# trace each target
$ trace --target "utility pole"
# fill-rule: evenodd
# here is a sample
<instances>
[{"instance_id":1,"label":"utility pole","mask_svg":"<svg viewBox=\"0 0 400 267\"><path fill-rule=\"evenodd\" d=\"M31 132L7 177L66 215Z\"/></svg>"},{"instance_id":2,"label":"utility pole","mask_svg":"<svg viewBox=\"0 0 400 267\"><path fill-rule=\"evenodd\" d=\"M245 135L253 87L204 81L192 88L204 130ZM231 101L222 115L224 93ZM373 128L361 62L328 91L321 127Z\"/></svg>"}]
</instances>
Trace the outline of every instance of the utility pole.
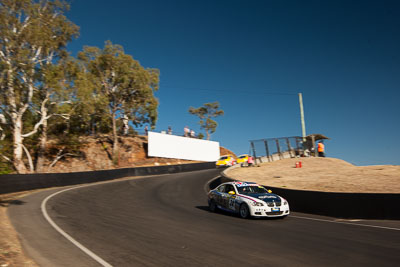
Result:
<instances>
[{"instance_id":1,"label":"utility pole","mask_svg":"<svg viewBox=\"0 0 400 267\"><path fill-rule=\"evenodd\" d=\"M305 126L304 113L303 106L302 93L298 93L299 98L300 110L301 119L302 131L303 142L307 141L306 140L306 131Z\"/></svg>"}]
</instances>

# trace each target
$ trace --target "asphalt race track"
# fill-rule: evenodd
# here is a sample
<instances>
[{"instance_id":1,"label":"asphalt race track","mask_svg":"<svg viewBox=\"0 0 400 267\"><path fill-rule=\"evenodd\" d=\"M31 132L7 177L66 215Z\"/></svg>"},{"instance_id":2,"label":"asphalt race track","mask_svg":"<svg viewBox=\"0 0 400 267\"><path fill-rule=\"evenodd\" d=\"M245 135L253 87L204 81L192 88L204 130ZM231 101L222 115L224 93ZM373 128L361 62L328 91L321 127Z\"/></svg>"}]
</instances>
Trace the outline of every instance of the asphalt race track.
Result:
<instances>
[{"instance_id":1,"label":"asphalt race track","mask_svg":"<svg viewBox=\"0 0 400 267\"><path fill-rule=\"evenodd\" d=\"M208 211L205 185L209 180L218 175L219 170L205 170L193 172L157 176L92 185L63 192L49 199L46 205L49 216L60 228L93 253L112 266L353 266L398 266L400 259L400 221L345 221L324 217L298 213L293 213L285 219L255 219L245 220L233 215L222 213L212 213ZM40 208L43 200L48 196L63 189L54 189L32 194L22 199L19 205L13 205L9 210L9 215L23 242L24 247L32 258L42 266L102 266L57 232L45 219Z\"/></svg>"}]
</instances>

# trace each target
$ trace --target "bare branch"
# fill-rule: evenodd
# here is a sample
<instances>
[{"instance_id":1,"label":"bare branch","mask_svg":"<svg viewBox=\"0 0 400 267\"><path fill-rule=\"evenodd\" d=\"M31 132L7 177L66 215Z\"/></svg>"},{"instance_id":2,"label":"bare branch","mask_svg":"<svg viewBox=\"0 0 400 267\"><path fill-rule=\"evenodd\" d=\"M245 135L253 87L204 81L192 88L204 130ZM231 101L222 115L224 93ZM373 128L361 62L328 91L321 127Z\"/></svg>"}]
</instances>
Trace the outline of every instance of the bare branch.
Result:
<instances>
[{"instance_id":1,"label":"bare branch","mask_svg":"<svg viewBox=\"0 0 400 267\"><path fill-rule=\"evenodd\" d=\"M7 96L7 97L11 107L11 109L13 113L16 112L17 104L16 105L15 93L13 85L12 71L11 67L10 67L7 72L8 78L7 87L8 85Z\"/></svg>"},{"instance_id":2,"label":"bare branch","mask_svg":"<svg viewBox=\"0 0 400 267\"><path fill-rule=\"evenodd\" d=\"M47 116L44 114L47 114L46 102L49 100L48 97L48 95L44 101L43 101L41 106L41 110L40 115L41 113L41 117L40 121L35 124L34 129L30 132L22 135L23 139L24 138L28 137L36 133L41 125L43 125L44 121L50 118L51 116L52 115Z\"/></svg>"},{"instance_id":3,"label":"bare branch","mask_svg":"<svg viewBox=\"0 0 400 267\"><path fill-rule=\"evenodd\" d=\"M49 118L53 116L58 116L66 120L69 120L70 118L70 114L64 114L66 113L62 114L52 114L47 117Z\"/></svg>"},{"instance_id":4,"label":"bare branch","mask_svg":"<svg viewBox=\"0 0 400 267\"><path fill-rule=\"evenodd\" d=\"M18 116L22 117L22 116L25 112L29 106L29 105L32 101L33 94L34 88L33 84L31 80L32 79L29 79L28 86L28 98L26 102L20 109L18 112Z\"/></svg>"},{"instance_id":5,"label":"bare branch","mask_svg":"<svg viewBox=\"0 0 400 267\"><path fill-rule=\"evenodd\" d=\"M58 105L67 104L72 104L72 101L71 100L67 100L67 101L54 102L50 102L51 105L60 104Z\"/></svg>"},{"instance_id":6,"label":"bare branch","mask_svg":"<svg viewBox=\"0 0 400 267\"><path fill-rule=\"evenodd\" d=\"M2 127L0 125L0 131L1 135L0 137L0 141L4 140L6 136ZM2 114L0 114L0 123L2 124L6 124L7 122L5 116Z\"/></svg>"},{"instance_id":7,"label":"bare branch","mask_svg":"<svg viewBox=\"0 0 400 267\"><path fill-rule=\"evenodd\" d=\"M51 64L54 56L54 51L52 50L49 55L45 58L45 62L48 64Z\"/></svg>"},{"instance_id":8,"label":"bare branch","mask_svg":"<svg viewBox=\"0 0 400 267\"><path fill-rule=\"evenodd\" d=\"M39 56L40 56L41 50L43 48L39 47L36 51L35 55L32 59L31 61L34 62L36 62Z\"/></svg>"},{"instance_id":9,"label":"bare branch","mask_svg":"<svg viewBox=\"0 0 400 267\"><path fill-rule=\"evenodd\" d=\"M53 167L61 158L68 156L77 156L77 155L70 153L66 153L62 154L62 153L64 150L64 148L60 150L57 155L53 162L49 165L49 169Z\"/></svg>"},{"instance_id":10,"label":"bare branch","mask_svg":"<svg viewBox=\"0 0 400 267\"><path fill-rule=\"evenodd\" d=\"M2 157L7 161L11 163L13 163L13 161L8 157L0 153L1 157Z\"/></svg>"},{"instance_id":11,"label":"bare branch","mask_svg":"<svg viewBox=\"0 0 400 267\"><path fill-rule=\"evenodd\" d=\"M5 61L7 61L5 56L3 52L3 51L0 50L0 58L4 60ZM8 65L11 65L9 64L11 63L7 62Z\"/></svg>"},{"instance_id":12,"label":"bare branch","mask_svg":"<svg viewBox=\"0 0 400 267\"><path fill-rule=\"evenodd\" d=\"M1 136L0 137L0 141L3 141L5 139L6 135L3 130L1 126L0 128Z\"/></svg>"},{"instance_id":13,"label":"bare branch","mask_svg":"<svg viewBox=\"0 0 400 267\"><path fill-rule=\"evenodd\" d=\"M32 158L28 150L25 146L25 145L22 144L23 149L25 152L26 156L27 156L30 168L30 171L33 172L34 170L34 168Z\"/></svg>"},{"instance_id":14,"label":"bare branch","mask_svg":"<svg viewBox=\"0 0 400 267\"><path fill-rule=\"evenodd\" d=\"M6 124L7 122L5 116L2 114L0 114L0 123L2 124Z\"/></svg>"},{"instance_id":15,"label":"bare branch","mask_svg":"<svg viewBox=\"0 0 400 267\"><path fill-rule=\"evenodd\" d=\"M18 31L18 36L30 23L30 16L27 16L25 19L23 24L19 32Z\"/></svg>"}]
</instances>

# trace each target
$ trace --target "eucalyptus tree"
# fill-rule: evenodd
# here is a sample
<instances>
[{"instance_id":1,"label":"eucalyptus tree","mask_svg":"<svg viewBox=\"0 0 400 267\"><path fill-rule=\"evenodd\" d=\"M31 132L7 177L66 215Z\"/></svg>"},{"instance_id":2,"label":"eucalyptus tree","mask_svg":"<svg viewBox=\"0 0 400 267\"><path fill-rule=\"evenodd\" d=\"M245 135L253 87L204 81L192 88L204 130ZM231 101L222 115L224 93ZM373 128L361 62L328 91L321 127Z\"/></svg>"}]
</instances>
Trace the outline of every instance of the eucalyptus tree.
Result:
<instances>
[{"instance_id":1,"label":"eucalyptus tree","mask_svg":"<svg viewBox=\"0 0 400 267\"><path fill-rule=\"evenodd\" d=\"M212 119L212 118L223 115L224 111L219 109L219 103L217 102L213 102L211 103L205 103L204 106L197 108L191 107L189 108L189 112L190 114L198 116L200 118L199 125L200 123L200 128L205 130L207 138L207 140L210 140L210 135L215 132L217 126L218 126L217 122Z\"/></svg>"},{"instance_id":2,"label":"eucalyptus tree","mask_svg":"<svg viewBox=\"0 0 400 267\"><path fill-rule=\"evenodd\" d=\"M27 169L23 157L25 153L32 171L33 165L29 150L24 144L24 139L34 135L45 125L48 119L54 115L51 106L57 104L54 100L62 86L54 86L54 80L48 75L54 75L58 72L57 67L58 61L67 56L65 45L78 34L78 27L71 22L64 16L64 12L68 9L68 5L63 1L31 0L1 0L0 5L0 111L7 122L1 126L10 128L13 142L13 158L8 160L13 162L14 167L18 173L26 173ZM28 110L36 115L36 120L32 128L26 132L24 118Z\"/></svg>"},{"instance_id":3,"label":"eucalyptus tree","mask_svg":"<svg viewBox=\"0 0 400 267\"><path fill-rule=\"evenodd\" d=\"M93 95L98 101L107 103L106 110L111 121L112 137L113 144L112 155L114 164L116 164L119 156L118 133L117 121L122 121L125 128L125 133L129 122L135 125L140 125L144 123L149 123L153 126L157 119L157 113L158 101L153 93L158 90L159 76L159 71L156 69L146 69L140 65L140 63L124 52L122 46L113 44L107 40L103 49L95 47L84 47L84 50L78 54L78 58L84 63L88 71L92 75L91 79L95 85Z\"/></svg>"},{"instance_id":4,"label":"eucalyptus tree","mask_svg":"<svg viewBox=\"0 0 400 267\"><path fill-rule=\"evenodd\" d=\"M75 61L71 58L67 57L63 57L58 60L57 65L46 61L41 66L42 71L41 73L38 85L38 91L34 98L33 104L32 106L34 110L39 110L39 106L35 107L37 105L42 105L42 103L48 99L47 105L42 106L38 115L46 117L39 129L39 144L37 150L37 154L35 170L39 172L44 170L44 156L48 139L49 126L58 123L68 124L72 113L74 112L75 105L78 105L79 99L77 98L78 90L74 83L79 70ZM63 156L63 151L66 149L62 147L58 153L58 157Z\"/></svg>"}]
</instances>

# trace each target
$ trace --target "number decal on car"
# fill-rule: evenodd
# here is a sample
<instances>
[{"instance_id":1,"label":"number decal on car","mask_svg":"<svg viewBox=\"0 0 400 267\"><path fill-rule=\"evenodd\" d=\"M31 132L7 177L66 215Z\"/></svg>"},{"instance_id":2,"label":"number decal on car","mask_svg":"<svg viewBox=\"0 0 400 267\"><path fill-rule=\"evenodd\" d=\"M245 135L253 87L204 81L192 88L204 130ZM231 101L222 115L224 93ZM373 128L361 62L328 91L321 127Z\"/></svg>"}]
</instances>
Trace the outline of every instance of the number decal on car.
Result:
<instances>
[{"instance_id":1,"label":"number decal on car","mask_svg":"<svg viewBox=\"0 0 400 267\"><path fill-rule=\"evenodd\" d=\"M229 208L233 210L235 209L235 199L234 198L230 198L229 201Z\"/></svg>"}]
</instances>

